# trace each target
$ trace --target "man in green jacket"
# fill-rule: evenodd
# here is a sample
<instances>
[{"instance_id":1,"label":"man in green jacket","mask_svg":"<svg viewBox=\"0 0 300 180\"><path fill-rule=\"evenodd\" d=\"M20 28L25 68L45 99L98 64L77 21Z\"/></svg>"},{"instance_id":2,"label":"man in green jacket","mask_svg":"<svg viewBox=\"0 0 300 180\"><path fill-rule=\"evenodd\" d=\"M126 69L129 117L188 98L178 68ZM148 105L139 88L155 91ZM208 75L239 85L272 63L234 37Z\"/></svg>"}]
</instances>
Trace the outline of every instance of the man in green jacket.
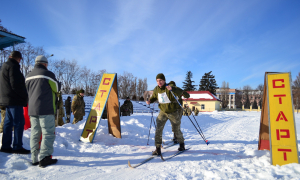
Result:
<instances>
[{"instance_id":1,"label":"man in green jacket","mask_svg":"<svg viewBox=\"0 0 300 180\"><path fill-rule=\"evenodd\" d=\"M157 127L156 129L155 138L155 142L156 150L151 154L156 155L161 155L162 134L165 124L169 118L175 134L180 145L179 149L177 150L181 151L185 150L184 140L183 135L180 129L181 119L180 110L180 106L172 94L172 92L177 95L181 93L181 91L176 87L166 86L165 78L164 74L161 73L156 76L156 79L157 85L154 89L153 94L150 99L147 103L149 105L154 102L157 101L159 102L159 107L161 111L160 112L156 120Z\"/></svg>"}]
</instances>

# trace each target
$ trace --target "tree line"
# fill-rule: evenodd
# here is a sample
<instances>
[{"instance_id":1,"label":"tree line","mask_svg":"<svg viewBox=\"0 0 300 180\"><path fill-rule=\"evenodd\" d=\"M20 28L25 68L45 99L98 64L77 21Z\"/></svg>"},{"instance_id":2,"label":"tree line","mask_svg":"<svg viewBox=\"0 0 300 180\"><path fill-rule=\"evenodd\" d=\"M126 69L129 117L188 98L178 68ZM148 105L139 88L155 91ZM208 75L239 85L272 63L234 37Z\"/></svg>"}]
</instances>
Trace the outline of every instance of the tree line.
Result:
<instances>
[{"instance_id":1,"label":"tree line","mask_svg":"<svg viewBox=\"0 0 300 180\"><path fill-rule=\"evenodd\" d=\"M212 73L212 71L208 72L203 75L197 89L197 85L194 85L195 81L192 81L193 75L191 71L188 71L182 88L186 91L196 91L194 90L203 91L208 91L215 95L217 95L215 90L219 89L219 98L222 102L221 104L222 108L226 108L231 100L230 93L229 82L223 81L221 87L218 87L216 82L215 77ZM236 107L241 108L244 104L244 108L250 108L251 105L253 109L258 109L258 106L262 107L264 88L264 84L259 84L256 88L252 88L250 85L246 85L241 88L237 88L235 92L235 103ZM299 73L294 81L292 81L292 87L293 103L295 108L298 109L300 108L300 71Z\"/></svg>"},{"instance_id":2,"label":"tree line","mask_svg":"<svg viewBox=\"0 0 300 180\"><path fill-rule=\"evenodd\" d=\"M57 60L50 56L52 55L47 54L42 46L34 47L31 43L27 42L15 46L14 49L22 53L23 59L20 63L21 71L25 76L34 68L36 56L40 55L44 55L48 60L48 69L54 73L58 81L61 82L62 87L61 88L62 92L66 94L74 94L81 89L85 90L86 95L94 96L101 80L103 74L106 73L106 69L102 69L97 71L93 71L85 66L80 66L77 60L73 59L74 60L62 59ZM128 96L134 100L138 100L143 99L143 94L147 89L148 87L146 78L142 79L134 76L133 74L125 71L122 75L117 74L118 85L118 89L120 98L125 98ZM1 51L1 56L0 60L1 64L7 61L10 53L13 49L12 46Z\"/></svg>"},{"instance_id":3,"label":"tree line","mask_svg":"<svg viewBox=\"0 0 300 180\"><path fill-rule=\"evenodd\" d=\"M215 95L216 95L216 89L218 89L217 84L215 78L215 77L212 73L212 71L209 72L204 74L200 80L198 91L208 91ZM185 82L184 80L182 89L186 91L193 91L197 90L196 85L193 84L195 81L190 80L193 78L193 73L190 71L188 71L186 75Z\"/></svg>"}]
</instances>

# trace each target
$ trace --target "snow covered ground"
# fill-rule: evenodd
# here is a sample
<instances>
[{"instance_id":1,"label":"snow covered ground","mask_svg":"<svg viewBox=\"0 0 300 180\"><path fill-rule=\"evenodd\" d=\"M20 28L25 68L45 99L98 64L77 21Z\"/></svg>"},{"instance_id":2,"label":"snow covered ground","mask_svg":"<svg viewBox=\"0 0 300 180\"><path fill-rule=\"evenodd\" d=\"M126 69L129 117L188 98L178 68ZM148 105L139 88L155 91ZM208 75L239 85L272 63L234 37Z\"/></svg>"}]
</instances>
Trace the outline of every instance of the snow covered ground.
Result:
<instances>
[{"instance_id":1,"label":"snow covered ground","mask_svg":"<svg viewBox=\"0 0 300 180\"><path fill-rule=\"evenodd\" d=\"M54 152L53 157L58 159L58 163L43 169L30 164L30 155L23 155L0 153L0 179L116 179L226 179L300 179L300 164L292 164L281 166L274 166L270 165L270 155L269 151L257 151L260 117L260 113L256 112L212 112L208 113L202 113L196 117L207 139L212 143L207 146L201 139L199 135L186 116L182 118L182 131L186 140L186 146L192 149L163 163L160 158L156 158L145 164L135 169L128 168L128 159L133 165L140 162L149 156L154 149L154 138L155 130L151 129L150 140L150 146L147 145L148 130L150 123L151 113L136 113L129 117L121 117L122 139L117 139L108 134L107 125L107 120L102 120L98 129L93 143L83 143L78 140L84 126L84 120L75 125L67 124L56 129L56 139L54 145ZM173 136L170 123L168 122L165 127L163 136L164 140L170 140ZM29 149L30 133L30 128L24 132L23 142L25 148ZM168 149L164 156L171 155L179 147L175 146ZM296 114L296 122L299 140L300 114ZM159 115L155 112L154 116Z\"/></svg>"}]
</instances>

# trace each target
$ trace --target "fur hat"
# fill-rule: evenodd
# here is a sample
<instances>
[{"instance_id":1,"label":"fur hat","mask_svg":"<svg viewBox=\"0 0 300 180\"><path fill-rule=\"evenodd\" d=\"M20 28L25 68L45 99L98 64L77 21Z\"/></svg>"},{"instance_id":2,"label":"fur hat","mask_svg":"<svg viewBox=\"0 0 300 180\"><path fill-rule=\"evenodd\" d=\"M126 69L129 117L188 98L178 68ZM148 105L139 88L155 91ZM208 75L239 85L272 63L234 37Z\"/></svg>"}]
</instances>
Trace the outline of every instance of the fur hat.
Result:
<instances>
[{"instance_id":1,"label":"fur hat","mask_svg":"<svg viewBox=\"0 0 300 180\"><path fill-rule=\"evenodd\" d=\"M159 73L156 77L156 81L157 79L161 79L165 81L165 77L163 73Z\"/></svg>"}]
</instances>

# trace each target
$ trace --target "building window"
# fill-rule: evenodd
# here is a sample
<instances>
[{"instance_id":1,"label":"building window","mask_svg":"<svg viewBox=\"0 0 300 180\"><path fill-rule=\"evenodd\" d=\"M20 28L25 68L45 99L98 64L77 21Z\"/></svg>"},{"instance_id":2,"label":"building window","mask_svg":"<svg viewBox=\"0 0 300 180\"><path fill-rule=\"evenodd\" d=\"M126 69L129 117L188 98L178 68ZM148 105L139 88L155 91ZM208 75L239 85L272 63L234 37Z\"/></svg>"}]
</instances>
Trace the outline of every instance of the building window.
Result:
<instances>
[{"instance_id":1,"label":"building window","mask_svg":"<svg viewBox=\"0 0 300 180\"><path fill-rule=\"evenodd\" d=\"M205 108L205 104L201 104L201 110L204 110Z\"/></svg>"}]
</instances>

